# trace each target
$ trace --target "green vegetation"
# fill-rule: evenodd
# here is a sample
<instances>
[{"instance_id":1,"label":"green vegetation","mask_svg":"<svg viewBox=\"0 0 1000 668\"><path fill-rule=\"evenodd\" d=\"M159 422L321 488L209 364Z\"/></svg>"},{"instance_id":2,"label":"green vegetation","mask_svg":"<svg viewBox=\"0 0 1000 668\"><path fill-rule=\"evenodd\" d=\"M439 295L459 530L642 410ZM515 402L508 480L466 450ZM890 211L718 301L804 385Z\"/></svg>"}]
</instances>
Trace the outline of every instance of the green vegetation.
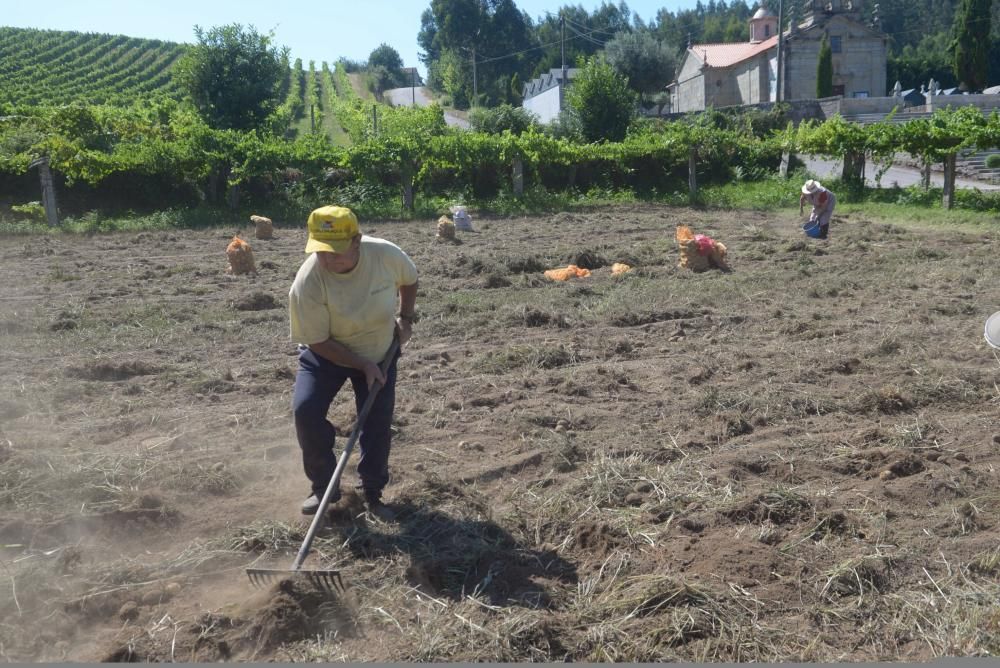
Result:
<instances>
[{"instance_id":1,"label":"green vegetation","mask_svg":"<svg viewBox=\"0 0 1000 668\"><path fill-rule=\"evenodd\" d=\"M387 44L384 43L371 52L367 63L368 85L371 91L378 96L388 89L410 85L410 81L406 80L403 70L403 62L397 51Z\"/></svg>"},{"instance_id":2,"label":"green vegetation","mask_svg":"<svg viewBox=\"0 0 1000 668\"><path fill-rule=\"evenodd\" d=\"M491 134L498 134L508 131L515 135L520 135L536 124L536 117L530 112L522 107L504 104L493 108L475 108L469 114L469 120L473 131Z\"/></svg>"},{"instance_id":3,"label":"green vegetation","mask_svg":"<svg viewBox=\"0 0 1000 668\"><path fill-rule=\"evenodd\" d=\"M817 98L823 98L830 97L833 93L833 74L832 51L828 37L825 33L821 40L817 62L816 85L816 94Z\"/></svg>"},{"instance_id":4,"label":"green vegetation","mask_svg":"<svg viewBox=\"0 0 1000 668\"><path fill-rule=\"evenodd\" d=\"M60 181L61 217L84 221L92 210L101 213L83 227L100 230L105 220L145 215L161 209L183 210L226 205L233 210L265 204L271 210L288 210L296 220L318 201L336 201L384 216L443 210L450 201L476 202L501 211L529 211L590 201L632 199L731 206L769 206L783 201L783 193L754 185L771 181L784 151L830 156L856 167L869 157L886 165L895 152L904 152L927 162L946 162L963 148L1000 146L1000 116L983 117L976 109L942 110L929 119L862 126L839 119L784 128L781 111L739 115L710 112L683 122L644 121L635 124L621 140L586 144L548 134L521 123L517 112L475 115L484 132L457 131L446 126L441 108L379 108L376 120L369 105L354 95L342 64L334 71L314 72L327 82L322 119L343 129L338 142L326 131L303 133L293 140L269 132L214 129L190 109L171 101L122 107L73 105L57 108L24 108L0 121L0 183L18 205L37 200L37 183L28 172L32 160L45 154ZM984 211L998 209L993 195L940 194L945 205ZM871 197L853 169L845 169L842 199ZM895 192L895 200L924 205L936 192ZM699 191L689 189L688 168L693 151ZM516 160L522 164L524 191L517 191L512 172ZM20 227L32 216L23 208L8 215ZM726 189L734 182L749 195L750 202Z\"/></svg>"},{"instance_id":5,"label":"green vegetation","mask_svg":"<svg viewBox=\"0 0 1000 668\"><path fill-rule=\"evenodd\" d=\"M963 90L972 91L982 90L987 80L988 74L988 54L992 0L961 0L955 19L955 37L951 47L954 59L954 72Z\"/></svg>"},{"instance_id":6,"label":"green vegetation","mask_svg":"<svg viewBox=\"0 0 1000 668\"><path fill-rule=\"evenodd\" d=\"M604 140L621 141L626 135L635 113L635 96L629 89L627 79L621 75L604 59L592 58L586 64L568 91L567 95L569 106L579 120L584 139L591 142Z\"/></svg>"},{"instance_id":7,"label":"green vegetation","mask_svg":"<svg viewBox=\"0 0 1000 668\"><path fill-rule=\"evenodd\" d=\"M178 65L176 77L195 107L210 126L221 129L249 130L262 126L277 107L280 85L287 67L287 49L280 50L271 45L271 37L259 34L251 27L234 24L205 30L195 26L197 45L188 51ZM306 90L311 94L312 86L311 80Z\"/></svg>"},{"instance_id":8,"label":"green vegetation","mask_svg":"<svg viewBox=\"0 0 1000 668\"><path fill-rule=\"evenodd\" d=\"M663 90L672 80L677 61L675 52L647 30L628 33L620 33L605 45L605 52L608 62L627 79L632 89L638 92L642 100Z\"/></svg>"},{"instance_id":9,"label":"green vegetation","mask_svg":"<svg viewBox=\"0 0 1000 668\"><path fill-rule=\"evenodd\" d=\"M90 104L111 104L130 103L139 98L165 97L179 99L183 93L171 74L187 47L181 44L115 35L0 27L0 104L25 105L60 104L79 102Z\"/></svg>"}]
</instances>

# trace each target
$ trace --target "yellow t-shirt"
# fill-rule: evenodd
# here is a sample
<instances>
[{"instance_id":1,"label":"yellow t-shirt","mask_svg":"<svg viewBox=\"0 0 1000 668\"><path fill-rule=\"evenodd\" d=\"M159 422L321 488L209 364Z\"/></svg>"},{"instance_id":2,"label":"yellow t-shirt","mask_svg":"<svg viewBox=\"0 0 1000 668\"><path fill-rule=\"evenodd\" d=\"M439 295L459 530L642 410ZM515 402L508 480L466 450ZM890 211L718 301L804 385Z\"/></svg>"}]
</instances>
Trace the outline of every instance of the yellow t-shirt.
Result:
<instances>
[{"instance_id":1,"label":"yellow t-shirt","mask_svg":"<svg viewBox=\"0 0 1000 668\"><path fill-rule=\"evenodd\" d=\"M306 344L319 343L331 338L359 356L379 363L388 351L393 337L399 287L417 283L417 270L411 259L395 243L363 235L358 264L348 273L338 274L324 270L313 252L299 269L289 292L290 333L293 341Z\"/></svg>"}]
</instances>

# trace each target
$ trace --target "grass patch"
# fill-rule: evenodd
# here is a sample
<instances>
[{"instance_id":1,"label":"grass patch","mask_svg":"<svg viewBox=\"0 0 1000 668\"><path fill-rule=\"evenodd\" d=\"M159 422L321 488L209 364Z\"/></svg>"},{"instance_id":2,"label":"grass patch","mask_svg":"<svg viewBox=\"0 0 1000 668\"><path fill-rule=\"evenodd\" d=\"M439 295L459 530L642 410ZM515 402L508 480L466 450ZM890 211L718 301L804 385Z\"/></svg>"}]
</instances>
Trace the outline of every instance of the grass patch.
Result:
<instances>
[{"instance_id":1,"label":"grass patch","mask_svg":"<svg viewBox=\"0 0 1000 668\"><path fill-rule=\"evenodd\" d=\"M530 345L513 346L489 353L482 358L476 366L485 373L501 373L524 368L544 369L549 370L569 365L582 361L577 352L562 344L536 346Z\"/></svg>"}]
</instances>

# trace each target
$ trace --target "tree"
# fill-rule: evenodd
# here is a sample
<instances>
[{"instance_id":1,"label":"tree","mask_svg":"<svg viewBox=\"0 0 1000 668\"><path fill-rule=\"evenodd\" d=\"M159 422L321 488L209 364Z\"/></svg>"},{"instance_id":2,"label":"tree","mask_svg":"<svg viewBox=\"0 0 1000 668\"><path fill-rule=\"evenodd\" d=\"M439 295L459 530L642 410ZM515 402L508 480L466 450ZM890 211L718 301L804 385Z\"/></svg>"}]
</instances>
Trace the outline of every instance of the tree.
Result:
<instances>
[{"instance_id":1,"label":"tree","mask_svg":"<svg viewBox=\"0 0 1000 668\"><path fill-rule=\"evenodd\" d=\"M450 49L444 49L441 53L440 59L430 66L431 80L438 82L439 89L451 96L453 105L457 108L466 108L472 99L473 87L471 69L471 62L457 51Z\"/></svg>"},{"instance_id":2,"label":"tree","mask_svg":"<svg viewBox=\"0 0 1000 668\"><path fill-rule=\"evenodd\" d=\"M824 34L821 41L817 62L816 94L818 98L824 98L832 96L833 92L833 77L832 50L829 43L828 36Z\"/></svg>"},{"instance_id":3,"label":"tree","mask_svg":"<svg viewBox=\"0 0 1000 668\"><path fill-rule=\"evenodd\" d=\"M595 57L589 60L573 81L567 92L567 97L570 106L580 122L582 134L586 140L591 142L603 140L618 141L623 140L635 115L635 95L629 87L627 79L621 75L604 59Z\"/></svg>"},{"instance_id":4,"label":"tree","mask_svg":"<svg viewBox=\"0 0 1000 668\"><path fill-rule=\"evenodd\" d=\"M988 57L992 0L962 0L954 20L954 38L951 44L954 72L962 91L981 90L986 82L989 66Z\"/></svg>"},{"instance_id":5,"label":"tree","mask_svg":"<svg viewBox=\"0 0 1000 668\"><path fill-rule=\"evenodd\" d=\"M371 52L368 59L368 67L385 66L389 71L393 72L401 70L403 66L403 62L399 54L394 48L387 44L383 43Z\"/></svg>"},{"instance_id":6,"label":"tree","mask_svg":"<svg viewBox=\"0 0 1000 668\"><path fill-rule=\"evenodd\" d=\"M648 95L661 90L673 79L676 63L673 51L667 48L654 35L647 31L620 33L605 45L605 54L609 63L620 73L628 78L631 88L639 93L641 101Z\"/></svg>"},{"instance_id":7,"label":"tree","mask_svg":"<svg viewBox=\"0 0 1000 668\"><path fill-rule=\"evenodd\" d=\"M429 9L423 12L417 40L422 50L420 58L428 67L428 85L433 89L446 91L457 86L462 89L461 96L451 93L456 100L461 97L471 101L474 87L487 104L506 102L509 98L509 79L516 72L522 79L531 72L532 47L536 45L530 18L515 5L514 0L431 0ZM461 74L462 81L446 83L446 73ZM477 62L475 87L473 82L472 61L473 56ZM454 61L459 58L465 60L469 66L457 67Z\"/></svg>"},{"instance_id":8,"label":"tree","mask_svg":"<svg viewBox=\"0 0 1000 668\"><path fill-rule=\"evenodd\" d=\"M175 71L180 83L205 121L214 128L246 130L262 126L278 105L280 85L287 73L288 48L279 49L272 45L272 35L260 35L252 26L245 29L237 23L205 30L195 25L196 43L180 61Z\"/></svg>"},{"instance_id":9,"label":"tree","mask_svg":"<svg viewBox=\"0 0 1000 668\"><path fill-rule=\"evenodd\" d=\"M392 47L384 43L371 52L368 59L368 67L373 84L379 93L391 87L399 87L405 85L403 71L403 62L398 52Z\"/></svg>"}]
</instances>

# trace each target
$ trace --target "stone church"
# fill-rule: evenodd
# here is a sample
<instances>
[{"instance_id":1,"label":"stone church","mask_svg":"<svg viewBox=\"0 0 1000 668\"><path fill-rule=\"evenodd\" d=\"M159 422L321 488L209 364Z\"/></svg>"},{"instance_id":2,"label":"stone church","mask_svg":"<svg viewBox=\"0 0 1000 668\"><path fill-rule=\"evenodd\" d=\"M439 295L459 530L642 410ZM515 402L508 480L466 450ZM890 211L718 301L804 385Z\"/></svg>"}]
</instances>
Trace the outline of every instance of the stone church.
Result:
<instances>
[{"instance_id":1,"label":"stone church","mask_svg":"<svg viewBox=\"0 0 1000 668\"><path fill-rule=\"evenodd\" d=\"M833 94L848 97L879 97L887 95L886 78L887 42L884 34L862 21L862 0L805 0L801 20L793 22L782 37L783 63L782 100L815 99L818 55L823 34L827 36L832 50L833 72ZM699 111L709 107L725 107L777 101L778 19L770 10L759 8L750 20L750 41L737 43L689 45L674 82L668 86L671 112Z\"/></svg>"}]
</instances>

